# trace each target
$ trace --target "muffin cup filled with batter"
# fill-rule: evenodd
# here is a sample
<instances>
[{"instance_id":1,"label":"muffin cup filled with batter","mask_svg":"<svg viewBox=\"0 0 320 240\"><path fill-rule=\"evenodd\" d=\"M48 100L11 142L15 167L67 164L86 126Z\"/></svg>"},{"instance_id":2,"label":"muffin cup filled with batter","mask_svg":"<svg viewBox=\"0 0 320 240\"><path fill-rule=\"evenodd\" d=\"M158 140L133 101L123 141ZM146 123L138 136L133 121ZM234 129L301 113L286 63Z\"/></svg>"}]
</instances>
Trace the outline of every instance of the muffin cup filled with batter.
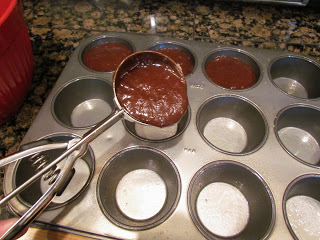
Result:
<instances>
[{"instance_id":1,"label":"muffin cup filled with batter","mask_svg":"<svg viewBox=\"0 0 320 240\"><path fill-rule=\"evenodd\" d=\"M144 147L132 147L123 150L112 157L103 168L98 179L97 190L97 196L100 208L107 218L116 225L123 228L133 230L143 230L155 227L166 220L172 214L176 207L180 197L181 187L180 177L176 168L172 161L165 155L159 151L152 148Z\"/></svg>"},{"instance_id":2,"label":"muffin cup filled with batter","mask_svg":"<svg viewBox=\"0 0 320 240\"><path fill-rule=\"evenodd\" d=\"M112 72L116 70L119 65L122 61L124 59L135 51L133 45L128 40L118 37L105 36L107 37L101 37L94 40L84 47L79 56L79 60L82 65L86 68L93 71L100 72Z\"/></svg>"},{"instance_id":3,"label":"muffin cup filled with batter","mask_svg":"<svg viewBox=\"0 0 320 240\"><path fill-rule=\"evenodd\" d=\"M262 178L258 174L248 167L242 164L231 161L217 161L208 164L199 169L192 179L188 191L188 206L189 212L193 221L196 226L205 237L209 239L235 239L239 240L254 239L265 239L270 233L273 227L275 220L275 206L273 197L269 188Z\"/></svg>"},{"instance_id":4,"label":"muffin cup filled with batter","mask_svg":"<svg viewBox=\"0 0 320 240\"><path fill-rule=\"evenodd\" d=\"M206 76L210 81L219 86L225 89L238 90L243 90L251 88L255 86L259 82L261 73L260 67L258 63L252 56L245 52L241 50L229 48L224 49L216 50L207 57L203 65L203 71Z\"/></svg>"}]
</instances>

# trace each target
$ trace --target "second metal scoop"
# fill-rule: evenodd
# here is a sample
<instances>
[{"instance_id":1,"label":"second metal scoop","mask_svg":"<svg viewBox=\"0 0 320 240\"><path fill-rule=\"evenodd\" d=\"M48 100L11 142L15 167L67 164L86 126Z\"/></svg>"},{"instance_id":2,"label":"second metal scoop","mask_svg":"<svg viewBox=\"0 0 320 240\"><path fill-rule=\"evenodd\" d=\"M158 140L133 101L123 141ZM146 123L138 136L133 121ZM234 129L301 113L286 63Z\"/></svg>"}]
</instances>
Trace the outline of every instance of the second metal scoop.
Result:
<instances>
[{"instance_id":1,"label":"second metal scoop","mask_svg":"<svg viewBox=\"0 0 320 240\"><path fill-rule=\"evenodd\" d=\"M73 167L75 161L83 155L84 155L87 150L87 145L82 145L79 150L74 150L66 159L66 161L57 178L51 186L34 205L30 208L28 210L1 238L2 239L15 239L19 234L22 231L46 208L51 202L52 200L57 194L60 190ZM68 150L80 139L75 139L70 140L68 144Z\"/></svg>"}]
</instances>

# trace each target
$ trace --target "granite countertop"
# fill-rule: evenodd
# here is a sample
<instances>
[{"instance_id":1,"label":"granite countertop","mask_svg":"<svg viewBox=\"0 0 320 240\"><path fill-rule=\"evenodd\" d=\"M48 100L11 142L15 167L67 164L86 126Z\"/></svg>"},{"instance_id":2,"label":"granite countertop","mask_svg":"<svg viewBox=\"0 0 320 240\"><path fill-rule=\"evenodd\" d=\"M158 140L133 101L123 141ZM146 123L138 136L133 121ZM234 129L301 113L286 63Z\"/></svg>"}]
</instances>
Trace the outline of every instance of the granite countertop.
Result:
<instances>
[{"instance_id":1,"label":"granite countertop","mask_svg":"<svg viewBox=\"0 0 320 240\"><path fill-rule=\"evenodd\" d=\"M178 0L174 1L164 0L157 1L143 0L112 0L108 1L96 0L23 0L25 19L28 25L33 51L35 65L32 86L26 100L17 113L10 121L0 127L0 158L17 150L20 143L36 116L75 48L79 45L80 41L92 35L106 31L125 32L131 32L145 34L156 34L173 38L179 38L238 46L246 46L269 49L281 49L305 54L320 59L320 10L313 7L300 7L239 2L223 2L211 0ZM0 219L7 218L10 214L6 206L0 209ZM3 195L2 189L3 169L0 169L0 200Z\"/></svg>"}]
</instances>

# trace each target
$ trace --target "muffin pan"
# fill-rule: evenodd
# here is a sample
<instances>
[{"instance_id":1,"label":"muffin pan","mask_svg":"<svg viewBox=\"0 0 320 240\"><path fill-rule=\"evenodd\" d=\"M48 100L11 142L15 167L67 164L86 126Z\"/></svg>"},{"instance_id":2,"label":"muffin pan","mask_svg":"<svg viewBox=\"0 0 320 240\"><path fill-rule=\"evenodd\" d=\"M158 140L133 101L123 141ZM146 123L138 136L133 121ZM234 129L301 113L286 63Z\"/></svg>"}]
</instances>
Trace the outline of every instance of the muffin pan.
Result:
<instances>
[{"instance_id":1,"label":"muffin pan","mask_svg":"<svg viewBox=\"0 0 320 240\"><path fill-rule=\"evenodd\" d=\"M292 197L307 196L319 202L320 154L320 64L310 57L283 51L239 47L127 33L104 33L85 39L74 52L24 139L22 144L45 138L60 142L62 137L82 136L94 126L110 115L115 108L113 101L112 82L113 72L96 72L85 67L81 59L89 48L108 41L125 43L134 51L164 48L174 48L186 52L194 65L193 71L187 78L189 104L188 111L179 123L177 133L172 137L154 140L139 136L133 123L124 119L116 123L91 143L85 161L90 173L81 190L70 199L62 203L54 203L37 218L36 222L51 228L100 239L277 239L298 239L288 217L287 204ZM248 203L249 217L243 229L235 235L221 236L210 229L199 215L197 204L200 194L206 187L214 183L229 184L242 194ZM126 193L126 187L119 193L118 187L126 175L140 170L154 173L161 184L158 209L147 215L130 215L131 209L125 209L118 197ZM213 83L207 76L204 69L209 60L221 56L236 57L251 67L257 80L253 86L240 90L227 89ZM23 214L34 201L29 196L39 194L39 185L30 187L10 201L10 207L18 215ZM4 178L4 190L7 194L23 179L19 163L9 165ZM152 179L144 178L139 182L136 177L130 184L144 184L152 189ZM127 195L128 207L134 201L140 201L135 196ZM145 213L142 206L140 213Z\"/></svg>"}]
</instances>

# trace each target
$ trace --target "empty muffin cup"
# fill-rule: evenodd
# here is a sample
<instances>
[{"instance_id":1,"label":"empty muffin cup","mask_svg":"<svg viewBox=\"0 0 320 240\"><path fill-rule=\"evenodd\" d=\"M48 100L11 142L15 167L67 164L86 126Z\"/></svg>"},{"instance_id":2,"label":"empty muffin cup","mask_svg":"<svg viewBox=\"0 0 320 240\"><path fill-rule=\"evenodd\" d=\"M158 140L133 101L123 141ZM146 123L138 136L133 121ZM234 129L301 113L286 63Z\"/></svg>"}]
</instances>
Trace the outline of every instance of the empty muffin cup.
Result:
<instances>
[{"instance_id":1,"label":"empty muffin cup","mask_svg":"<svg viewBox=\"0 0 320 240\"><path fill-rule=\"evenodd\" d=\"M183 74L187 77L193 73L196 66L196 60L193 53L185 46L179 43L169 42L165 42L161 43L158 43L148 48L148 50L151 50L159 52L169 57L174 61L181 67Z\"/></svg>"},{"instance_id":2,"label":"empty muffin cup","mask_svg":"<svg viewBox=\"0 0 320 240\"><path fill-rule=\"evenodd\" d=\"M64 190L55 197L46 209L47 210L51 210L59 208L68 204L78 198L85 190L91 181L95 167L95 162L93 153L90 146L85 154L85 155L78 159L76 161L73 168L74 174ZM66 149L56 149L52 150L49 150L21 160L16 165L13 174L13 184L14 188L18 187L34 175L43 168L60 156ZM55 179L59 173L59 168L62 169L64 165L64 161L62 161L33 183L18 195L18 198L21 203L29 207L36 203L39 198L48 190L51 185L50 181ZM67 142L74 138L74 136L67 134L57 134L43 138L43 139L53 143L63 142Z\"/></svg>"},{"instance_id":3,"label":"empty muffin cup","mask_svg":"<svg viewBox=\"0 0 320 240\"><path fill-rule=\"evenodd\" d=\"M226 48L224 49L220 49L213 52L207 57L203 64L203 71L205 75L210 81L219 86L225 89L239 90L243 90L251 88L255 86L259 82L261 73L260 66L256 60L248 53L239 49Z\"/></svg>"},{"instance_id":4,"label":"empty muffin cup","mask_svg":"<svg viewBox=\"0 0 320 240\"><path fill-rule=\"evenodd\" d=\"M133 44L127 40L119 37L111 36L104 36L93 40L80 51L79 58L80 63L86 68L93 71L100 72L111 72L116 70L119 65L124 59L135 51Z\"/></svg>"},{"instance_id":5,"label":"empty muffin cup","mask_svg":"<svg viewBox=\"0 0 320 240\"><path fill-rule=\"evenodd\" d=\"M319 219L320 211L320 175L306 174L308 175L303 175L295 179L291 182L287 188L283 197L282 209L284 214L285 221L290 232L295 240L302 239L320 239L320 217Z\"/></svg>"},{"instance_id":6,"label":"empty muffin cup","mask_svg":"<svg viewBox=\"0 0 320 240\"><path fill-rule=\"evenodd\" d=\"M275 222L275 203L271 191L265 182L255 171L244 165L233 161L218 161L210 163L199 169L192 179L188 189L188 206L189 212L194 223L201 233L208 239L235 239L239 240L254 239L266 239L272 230Z\"/></svg>"},{"instance_id":7,"label":"empty muffin cup","mask_svg":"<svg viewBox=\"0 0 320 240\"><path fill-rule=\"evenodd\" d=\"M53 115L58 122L65 127L78 129L85 128L95 125L109 116L114 109L113 94L113 90L111 84L102 79L91 77L89 78L80 78L72 80L62 86L54 98L52 104L52 111Z\"/></svg>"},{"instance_id":8,"label":"empty muffin cup","mask_svg":"<svg viewBox=\"0 0 320 240\"><path fill-rule=\"evenodd\" d=\"M98 179L97 190L97 196L99 205L102 211L109 220L116 225L122 228L132 230L143 230L155 227L165 221L174 211L179 201L181 190L181 183L179 174L173 162L165 155L156 149L145 147L132 147L123 150L111 158L103 168Z\"/></svg>"},{"instance_id":9,"label":"empty muffin cup","mask_svg":"<svg viewBox=\"0 0 320 240\"><path fill-rule=\"evenodd\" d=\"M320 109L316 107L309 105L304 105L300 104L298 105L292 105L285 108L280 111L277 116L275 120L275 133L279 142L284 149L293 157L299 161L309 166L316 167L320 168L320 130L319 126L320 120Z\"/></svg>"},{"instance_id":10,"label":"empty muffin cup","mask_svg":"<svg viewBox=\"0 0 320 240\"><path fill-rule=\"evenodd\" d=\"M251 102L243 97L232 95L226 96L216 96L205 101L199 109L197 115L197 127L199 132L202 137L209 145L217 150L227 154L238 155L242 155L252 153L261 147L264 143L268 134L268 129L266 120L262 112Z\"/></svg>"},{"instance_id":11,"label":"empty muffin cup","mask_svg":"<svg viewBox=\"0 0 320 240\"><path fill-rule=\"evenodd\" d=\"M297 56L285 56L274 59L270 64L268 71L269 77L274 85L283 92L291 96L304 99L316 99L320 97L320 65L314 61L303 57Z\"/></svg>"},{"instance_id":12,"label":"empty muffin cup","mask_svg":"<svg viewBox=\"0 0 320 240\"><path fill-rule=\"evenodd\" d=\"M191 116L190 112L190 106L187 111L180 121L172 126L161 128L149 125L144 125L126 120L123 120L123 123L127 131L134 136L139 139L144 141L153 142L159 142L168 141L173 139L181 135L187 127L190 121Z\"/></svg>"}]
</instances>

